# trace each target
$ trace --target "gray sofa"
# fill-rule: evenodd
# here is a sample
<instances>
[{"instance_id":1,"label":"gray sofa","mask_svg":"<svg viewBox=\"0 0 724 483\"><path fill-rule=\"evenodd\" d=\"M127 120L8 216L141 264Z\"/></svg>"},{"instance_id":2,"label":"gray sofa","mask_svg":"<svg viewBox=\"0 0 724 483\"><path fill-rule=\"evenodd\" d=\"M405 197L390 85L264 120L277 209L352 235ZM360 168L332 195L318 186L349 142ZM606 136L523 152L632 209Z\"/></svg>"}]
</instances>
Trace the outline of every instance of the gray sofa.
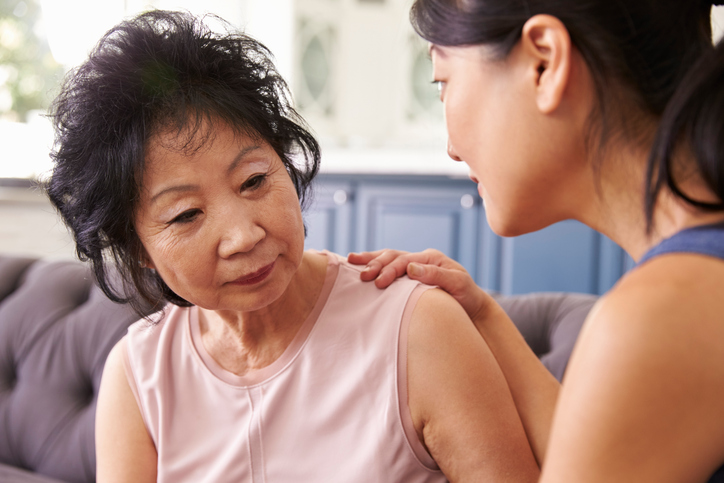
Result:
<instances>
[{"instance_id":1,"label":"gray sofa","mask_svg":"<svg viewBox=\"0 0 724 483\"><path fill-rule=\"evenodd\" d=\"M96 397L105 359L111 348L136 318L130 308L110 302L94 284L88 268L79 262L55 262L0 255L0 483L91 482L95 480L94 421ZM511 316L535 352L558 379L562 377L571 350L582 324L596 297L576 294L532 294L523 296L499 297L501 303Z\"/></svg>"}]
</instances>

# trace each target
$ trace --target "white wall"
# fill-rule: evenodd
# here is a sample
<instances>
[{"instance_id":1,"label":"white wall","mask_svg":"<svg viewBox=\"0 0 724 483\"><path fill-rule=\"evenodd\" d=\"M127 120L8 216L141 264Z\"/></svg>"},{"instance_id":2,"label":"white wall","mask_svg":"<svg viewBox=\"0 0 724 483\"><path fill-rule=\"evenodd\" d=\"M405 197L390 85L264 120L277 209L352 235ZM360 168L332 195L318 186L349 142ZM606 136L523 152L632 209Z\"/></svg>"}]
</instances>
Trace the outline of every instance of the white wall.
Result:
<instances>
[{"instance_id":1,"label":"white wall","mask_svg":"<svg viewBox=\"0 0 724 483\"><path fill-rule=\"evenodd\" d=\"M0 254L11 254L21 256L40 256L57 259L71 259L75 257L74 250L74 244L71 237L54 210L50 203L44 195L33 189L0 187Z\"/></svg>"},{"instance_id":2,"label":"white wall","mask_svg":"<svg viewBox=\"0 0 724 483\"><path fill-rule=\"evenodd\" d=\"M717 42L724 36L724 6L717 6L713 7L712 14L712 24L714 36L714 41Z\"/></svg>"}]
</instances>

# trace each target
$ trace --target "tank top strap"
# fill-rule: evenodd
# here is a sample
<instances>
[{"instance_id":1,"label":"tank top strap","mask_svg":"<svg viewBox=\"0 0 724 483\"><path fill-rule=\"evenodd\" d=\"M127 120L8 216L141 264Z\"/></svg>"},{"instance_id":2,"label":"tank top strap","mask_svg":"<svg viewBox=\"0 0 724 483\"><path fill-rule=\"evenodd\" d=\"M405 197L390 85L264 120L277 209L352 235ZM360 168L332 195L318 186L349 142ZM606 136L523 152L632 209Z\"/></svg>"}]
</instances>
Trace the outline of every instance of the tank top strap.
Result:
<instances>
[{"instance_id":1,"label":"tank top strap","mask_svg":"<svg viewBox=\"0 0 724 483\"><path fill-rule=\"evenodd\" d=\"M672 253L693 253L706 255L722 259L724 259L724 221L720 223L698 226L683 230L664 240L649 250L641 259L638 263L640 265L654 257L665 254Z\"/></svg>"}]
</instances>

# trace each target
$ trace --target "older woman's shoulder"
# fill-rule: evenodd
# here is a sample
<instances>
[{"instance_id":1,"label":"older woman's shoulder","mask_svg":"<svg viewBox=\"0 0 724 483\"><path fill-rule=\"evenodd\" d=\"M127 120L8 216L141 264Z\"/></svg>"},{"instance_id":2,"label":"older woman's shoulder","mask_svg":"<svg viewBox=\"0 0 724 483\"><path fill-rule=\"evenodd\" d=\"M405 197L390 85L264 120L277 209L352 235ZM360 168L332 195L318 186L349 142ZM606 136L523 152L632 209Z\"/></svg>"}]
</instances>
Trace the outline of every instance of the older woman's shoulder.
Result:
<instances>
[{"instance_id":1,"label":"older woman's shoulder","mask_svg":"<svg viewBox=\"0 0 724 483\"><path fill-rule=\"evenodd\" d=\"M125 338L128 354L131 360L148 362L159 357L163 358L163 353L180 344L184 344L191 339L192 323L196 306L182 307L170 304L160 311L138 321L131 325Z\"/></svg>"},{"instance_id":2,"label":"older woman's shoulder","mask_svg":"<svg viewBox=\"0 0 724 483\"><path fill-rule=\"evenodd\" d=\"M194 306L187 307L183 307L172 304L167 304L164 308L143 318L140 319L129 326L128 331L133 333L148 334L163 330L164 327L177 325L183 320L189 318L189 312L194 309Z\"/></svg>"}]
</instances>

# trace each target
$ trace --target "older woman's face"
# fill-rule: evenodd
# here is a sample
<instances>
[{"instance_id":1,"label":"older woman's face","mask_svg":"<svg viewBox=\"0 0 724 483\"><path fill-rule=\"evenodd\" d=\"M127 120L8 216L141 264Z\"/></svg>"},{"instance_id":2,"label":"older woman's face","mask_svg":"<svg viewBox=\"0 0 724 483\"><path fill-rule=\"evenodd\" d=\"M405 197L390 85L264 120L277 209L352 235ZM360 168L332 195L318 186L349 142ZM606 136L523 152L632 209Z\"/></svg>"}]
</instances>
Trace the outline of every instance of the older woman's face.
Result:
<instances>
[{"instance_id":1,"label":"older woman's face","mask_svg":"<svg viewBox=\"0 0 724 483\"><path fill-rule=\"evenodd\" d=\"M276 152L264 141L237 134L225 124L219 122L212 125L212 138L199 150L187 152L177 149L178 141L175 134L161 134L149 142L140 200L136 215L136 229L147 254L147 265L154 268L175 293L198 306L212 310L250 311L267 306L284 292L303 259L304 230L298 198L293 184Z\"/></svg>"}]
</instances>

